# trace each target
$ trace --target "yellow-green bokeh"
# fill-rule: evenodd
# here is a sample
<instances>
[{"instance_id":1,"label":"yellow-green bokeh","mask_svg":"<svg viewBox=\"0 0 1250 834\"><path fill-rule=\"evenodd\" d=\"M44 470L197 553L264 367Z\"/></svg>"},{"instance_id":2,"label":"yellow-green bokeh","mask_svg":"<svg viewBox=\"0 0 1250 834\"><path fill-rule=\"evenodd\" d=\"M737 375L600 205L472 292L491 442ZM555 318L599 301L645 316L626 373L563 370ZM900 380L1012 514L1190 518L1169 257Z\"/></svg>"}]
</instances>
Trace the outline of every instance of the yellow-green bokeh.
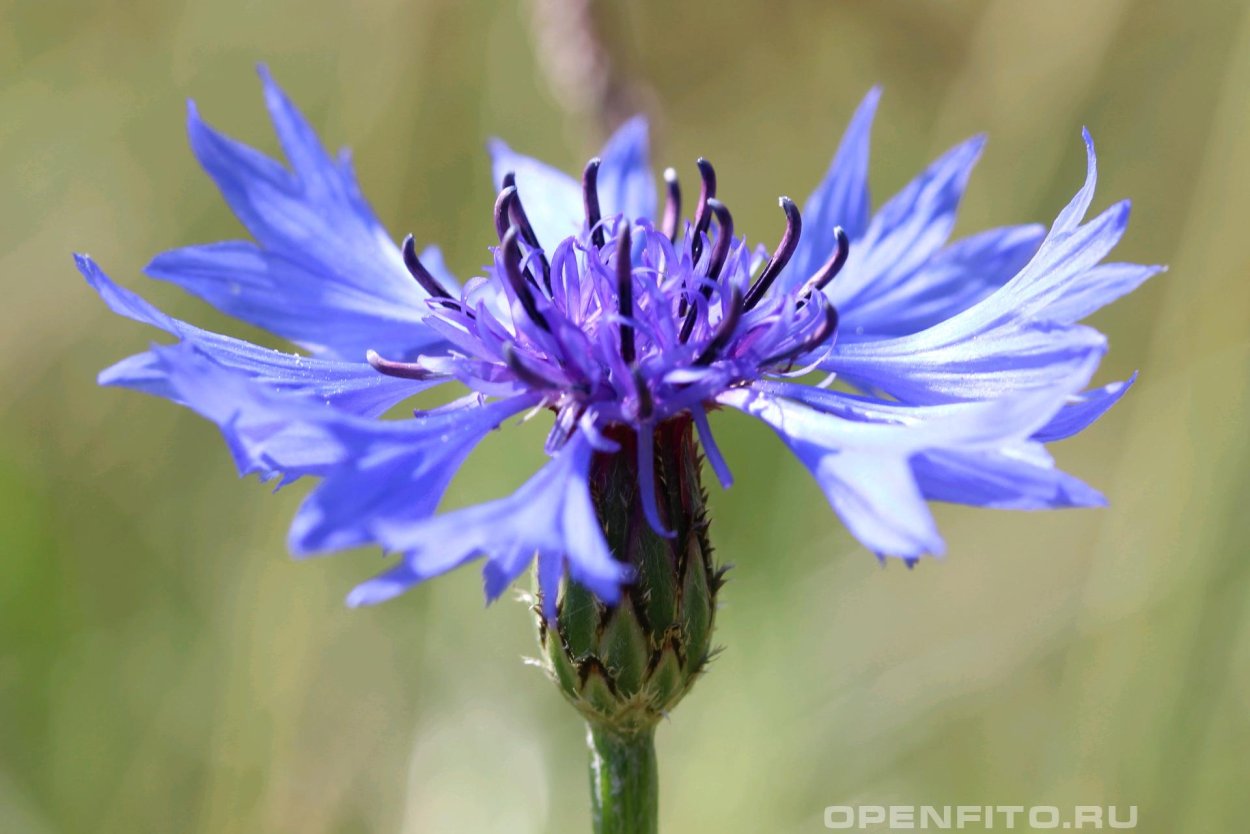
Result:
<instances>
[{"instance_id":1,"label":"yellow-green bokeh","mask_svg":"<svg viewBox=\"0 0 1250 834\"><path fill-rule=\"evenodd\" d=\"M1128 0L651 3L599 5L615 64L640 82L654 122L656 161L690 171L697 154L712 157L740 228L767 244L781 232L778 194L804 198L826 165L852 107L874 82L886 88L875 136L872 184L880 201L948 145L976 131L992 136L961 216L960 229L1051 219L1083 178L1082 124L1099 142L1099 207L1132 196L1136 215L1117 258L1171 264L1169 272L1092 320L1112 338L1102 380L1143 372L1131 396L1088 433L1057 448L1060 463L1109 494L1109 510L1024 515L939 507L950 553L944 561L882 570L841 528L806 475L767 431L721 414L720 435L739 485L713 497L713 542L734 568L719 621L724 654L659 735L664 831L816 832L829 804L1136 804L1145 832L1238 831L1250 778L1250 115L1250 12L1243 3ZM90 251L113 276L182 318L256 337L139 270L156 251L241 233L184 144L184 99L194 97L213 124L273 152L253 65L265 60L331 145L352 145L362 186L391 232L441 242L462 276L484 261L492 197L483 145L493 133L572 169L595 149L597 126L563 109L537 66L528 2L83 2L0 0L0 794L0 831L25 834L167 832L580 832L589 828L582 731L555 689L519 659L534 650L528 611L510 599L483 610L478 574L467 569L377 609L348 611L343 593L382 564L371 550L300 564L285 556L284 529L303 493L239 481L213 427L165 402L94 385L95 372L157 336L107 313L73 270L70 251ZM540 460L541 427L489 440L448 501L503 494Z\"/></svg>"}]
</instances>

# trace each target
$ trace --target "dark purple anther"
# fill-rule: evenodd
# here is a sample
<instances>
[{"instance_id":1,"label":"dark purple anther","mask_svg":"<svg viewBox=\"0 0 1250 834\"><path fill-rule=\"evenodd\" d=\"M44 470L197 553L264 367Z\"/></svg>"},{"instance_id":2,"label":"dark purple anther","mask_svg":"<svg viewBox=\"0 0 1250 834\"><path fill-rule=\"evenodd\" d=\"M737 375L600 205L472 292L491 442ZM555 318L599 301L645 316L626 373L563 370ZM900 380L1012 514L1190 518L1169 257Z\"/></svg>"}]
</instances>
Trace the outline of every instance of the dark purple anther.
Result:
<instances>
[{"instance_id":1,"label":"dark purple anther","mask_svg":"<svg viewBox=\"0 0 1250 834\"><path fill-rule=\"evenodd\" d=\"M544 252L541 247L523 206L519 191L515 191L507 206L509 220L519 228L523 239L529 246L536 250L543 276L543 285L549 297L551 293L551 282L550 265ZM505 190L509 188L516 189L516 181L514 172L507 172L503 178L502 183ZM497 217L496 222L497 228L499 221Z\"/></svg>"},{"instance_id":2,"label":"dark purple anther","mask_svg":"<svg viewBox=\"0 0 1250 834\"><path fill-rule=\"evenodd\" d=\"M373 350L367 350L366 355L366 360L372 367L380 373L389 376L407 379L420 380L436 379L439 375L422 368L416 364L400 362L385 359Z\"/></svg>"},{"instance_id":3,"label":"dark purple anther","mask_svg":"<svg viewBox=\"0 0 1250 834\"><path fill-rule=\"evenodd\" d=\"M709 262L706 278L713 282L717 279L727 259L728 253L733 237L733 218L725 205L714 198L709 198L707 202L709 216L715 215L719 227ZM698 305L690 305L685 311L685 317L679 336L681 342L686 342L692 333L698 312ZM705 299L710 297L713 288L709 282L701 282L700 292Z\"/></svg>"},{"instance_id":4,"label":"dark purple anther","mask_svg":"<svg viewBox=\"0 0 1250 834\"><path fill-rule=\"evenodd\" d=\"M801 344L793 348L778 353L763 360L760 365L768 365L786 359L792 359L803 355L823 344L836 332L839 319L837 311L833 305L826 302L822 295L821 300L824 304L824 318Z\"/></svg>"},{"instance_id":5,"label":"dark purple anther","mask_svg":"<svg viewBox=\"0 0 1250 834\"><path fill-rule=\"evenodd\" d=\"M432 299L454 300L450 293L441 286L420 260L415 249L414 237L410 234L405 237L402 246L403 259L407 270ZM454 307L460 308L457 302Z\"/></svg>"},{"instance_id":6,"label":"dark purple anther","mask_svg":"<svg viewBox=\"0 0 1250 834\"><path fill-rule=\"evenodd\" d=\"M833 230L836 241L836 247L833 253L823 266L807 281L798 294L798 306L802 306L812 294L821 292L841 270L845 264L849 254L849 241L843 229L839 226Z\"/></svg>"},{"instance_id":7,"label":"dark purple anther","mask_svg":"<svg viewBox=\"0 0 1250 834\"><path fill-rule=\"evenodd\" d=\"M597 177L601 162L599 158L592 158L584 169L583 178L583 197L585 213L593 244L598 248L602 248L605 242L603 229L600 225L601 212L597 187Z\"/></svg>"},{"instance_id":8,"label":"dark purple anther","mask_svg":"<svg viewBox=\"0 0 1250 834\"><path fill-rule=\"evenodd\" d=\"M633 296L631 246L631 233L630 222L621 223L621 229L617 237L616 256L616 277L618 297L618 313L622 320L619 325L620 350L624 363L632 365L636 357L635 334L634 327L627 321L633 317Z\"/></svg>"},{"instance_id":9,"label":"dark purple anther","mask_svg":"<svg viewBox=\"0 0 1250 834\"><path fill-rule=\"evenodd\" d=\"M714 244L706 277L714 281L718 278L727 258L730 247L732 243L734 226L732 216L726 206L716 199L708 199L708 208L715 217L719 226L716 240ZM710 293L710 288L705 285L703 289L705 296Z\"/></svg>"},{"instance_id":10,"label":"dark purple anther","mask_svg":"<svg viewBox=\"0 0 1250 834\"><path fill-rule=\"evenodd\" d=\"M497 235L502 243L506 233L511 225L510 214L510 206L516 195L517 191L515 185L507 185L498 194L493 213Z\"/></svg>"},{"instance_id":11,"label":"dark purple anther","mask_svg":"<svg viewBox=\"0 0 1250 834\"><path fill-rule=\"evenodd\" d=\"M635 387L638 397L638 419L645 420L650 417L654 407L653 401L649 387L641 372L638 368L634 368L632 374ZM648 427L640 430L650 430Z\"/></svg>"},{"instance_id":12,"label":"dark purple anther","mask_svg":"<svg viewBox=\"0 0 1250 834\"><path fill-rule=\"evenodd\" d=\"M753 309L763 298L781 272L789 262L799 242L802 228L801 215L798 208L790 198L783 196L779 202L786 216L787 224L786 229L779 244L758 278L747 293L745 304L747 310Z\"/></svg>"},{"instance_id":13,"label":"dark purple anther","mask_svg":"<svg viewBox=\"0 0 1250 834\"><path fill-rule=\"evenodd\" d=\"M732 338L744 309L743 296L737 287L733 288L722 318L718 324L713 337L694 360L694 365L706 365L716 360Z\"/></svg>"},{"instance_id":14,"label":"dark purple anther","mask_svg":"<svg viewBox=\"0 0 1250 834\"><path fill-rule=\"evenodd\" d=\"M681 213L681 191L677 173L671 166L664 171L664 177L667 193L664 213L660 230L672 242L676 242Z\"/></svg>"},{"instance_id":15,"label":"dark purple anther","mask_svg":"<svg viewBox=\"0 0 1250 834\"><path fill-rule=\"evenodd\" d=\"M551 332L550 325L538 308L530 285L521 269L521 254L519 240L519 230L514 226L509 226L504 234L501 243L505 276L527 315L534 323L547 332Z\"/></svg>"},{"instance_id":16,"label":"dark purple anther","mask_svg":"<svg viewBox=\"0 0 1250 834\"><path fill-rule=\"evenodd\" d=\"M715 170L712 165L707 159L700 157L696 162L702 180L700 194L695 214L692 243L692 259L697 262L702 250L702 243L700 237L707 232L711 221L711 217L708 208L708 201L715 198L717 183Z\"/></svg>"},{"instance_id":17,"label":"dark purple anther","mask_svg":"<svg viewBox=\"0 0 1250 834\"><path fill-rule=\"evenodd\" d=\"M519 379L528 385L537 388L558 388L563 387L557 382L549 379L527 365L521 356L511 344L504 343L502 350L505 363Z\"/></svg>"}]
</instances>

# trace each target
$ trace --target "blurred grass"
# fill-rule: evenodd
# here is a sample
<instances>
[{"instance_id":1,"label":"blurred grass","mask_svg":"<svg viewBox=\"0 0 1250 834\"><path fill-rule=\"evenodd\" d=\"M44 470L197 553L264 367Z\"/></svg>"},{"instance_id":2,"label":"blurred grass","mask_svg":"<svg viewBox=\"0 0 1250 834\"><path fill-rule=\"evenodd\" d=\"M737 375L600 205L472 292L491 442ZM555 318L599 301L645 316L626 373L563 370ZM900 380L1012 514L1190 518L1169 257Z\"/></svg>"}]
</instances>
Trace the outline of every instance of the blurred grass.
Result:
<instances>
[{"instance_id":1,"label":"blurred grass","mask_svg":"<svg viewBox=\"0 0 1250 834\"><path fill-rule=\"evenodd\" d=\"M728 415L719 428L740 485L713 498L719 554L736 565L720 621L725 654L660 735L666 831L815 831L826 804L1139 804L1142 831L1237 831L1250 750L1250 513L1250 385L1250 110L1250 12L1236 2L807 2L670 4L653 1L600 8L615 63L648 88L659 165L712 157L741 227L768 243L781 230L776 195L805 196L826 164L852 106L874 82L887 89L874 144L873 184L880 200L946 146L977 130L992 136L962 214L961 229L1052 218L1083 176L1079 126L1089 125L1100 146L1099 205L1134 197L1135 222L1117 258L1171 264L1171 272L1094 318L1113 340L1104 379L1144 371L1136 390L1095 429L1059 448L1060 462L1110 495L1107 511L1027 515L938 508L951 556L911 571L878 568L839 527L812 484L766 433ZM493 133L572 169L593 150L594 126L562 113L534 63L526 7L478 2L69 3L0 1L0 277L0 832L163 832L586 831L582 733L552 687L518 660L532 645L527 611L508 600L482 612L477 574L467 570L375 610L346 611L340 596L379 563L370 551L302 565L284 558L283 532L300 494L237 481L212 427L164 403L94 386L95 371L153 337L106 313L73 272L68 252L82 249L172 313L230 332L254 335L138 272L151 254L174 245L235 236L239 230L184 146L183 99L194 96L211 122L272 151L252 64L266 60L332 145L352 144L362 184L391 232L442 243L461 275L483 261L491 196L482 142ZM448 500L500 494L538 461L536 426L531 441L490 439Z\"/></svg>"}]
</instances>

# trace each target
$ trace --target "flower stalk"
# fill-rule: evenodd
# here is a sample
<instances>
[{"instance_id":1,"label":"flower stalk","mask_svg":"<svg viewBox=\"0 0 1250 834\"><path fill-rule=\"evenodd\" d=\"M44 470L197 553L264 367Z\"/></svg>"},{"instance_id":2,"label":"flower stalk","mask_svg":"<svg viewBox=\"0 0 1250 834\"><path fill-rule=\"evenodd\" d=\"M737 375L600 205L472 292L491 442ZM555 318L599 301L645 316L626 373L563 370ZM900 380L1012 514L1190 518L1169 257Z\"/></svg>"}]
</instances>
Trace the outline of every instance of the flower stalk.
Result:
<instances>
[{"instance_id":1,"label":"flower stalk","mask_svg":"<svg viewBox=\"0 0 1250 834\"><path fill-rule=\"evenodd\" d=\"M654 741L654 727L622 736L611 728L590 724L587 739L590 750L590 780L594 834L658 834L658 772Z\"/></svg>"}]
</instances>

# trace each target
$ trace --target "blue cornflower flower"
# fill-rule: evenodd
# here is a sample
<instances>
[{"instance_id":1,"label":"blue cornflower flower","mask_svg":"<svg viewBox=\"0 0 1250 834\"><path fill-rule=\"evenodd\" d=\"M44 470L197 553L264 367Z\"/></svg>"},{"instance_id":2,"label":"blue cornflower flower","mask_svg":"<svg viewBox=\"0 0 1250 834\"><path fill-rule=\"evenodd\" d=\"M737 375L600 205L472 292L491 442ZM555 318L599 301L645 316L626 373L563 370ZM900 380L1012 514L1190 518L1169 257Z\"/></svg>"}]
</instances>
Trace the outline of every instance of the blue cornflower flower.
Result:
<instances>
[{"instance_id":1,"label":"blue cornflower flower","mask_svg":"<svg viewBox=\"0 0 1250 834\"><path fill-rule=\"evenodd\" d=\"M192 104L187 122L193 151L256 242L232 241L178 249L158 256L146 271L307 349L306 355L275 351L174 320L108 278L88 256L77 256L78 267L112 310L170 333L179 341L128 358L101 373L100 384L130 387L180 402L219 425L241 472L289 481L308 475L322 478L297 513L289 546L299 556L374 542L399 556L393 568L353 590L351 604L376 603L483 554L487 598L495 598L535 560L545 613L554 616L557 585L566 574L613 604L632 570L607 544L590 482L594 461L631 453L645 519L659 535L671 535L657 496L653 435L668 422L692 421L713 472L728 487L731 473L710 432L708 411L736 408L769 425L811 472L850 531L872 552L910 560L944 551L925 500L1028 509L1101 505L1099 493L1055 467L1043 444L1080 432L1120 399L1133 379L1085 391L1107 341L1078 320L1144 282L1160 267L1102 262L1127 228L1127 201L1084 223L1097 176L1089 134L1087 181L1051 226L1004 226L948 244L959 200L984 140L972 139L944 155L873 215L867 189L869 132L879 95L874 89L858 109L827 174L803 209L782 197L787 229L773 250L749 246L716 196L716 172L700 159L700 188L690 221L682 221L682 189L670 168L662 211L648 164L647 130L641 118L626 123L584 171L580 182L494 141L490 147L498 195L492 220L499 241L481 275L459 284L434 247L419 253L411 235L396 247L359 192L347 155L329 157L306 121L262 68L265 98L290 169L208 127ZM441 514L436 506L457 469L479 441L508 420L547 409L556 415L545 447L551 461L511 496ZM380 419L391 407L426 389L455 381L470 394L410 419ZM817 369L856 388L855 393L803 382Z\"/></svg>"}]
</instances>

